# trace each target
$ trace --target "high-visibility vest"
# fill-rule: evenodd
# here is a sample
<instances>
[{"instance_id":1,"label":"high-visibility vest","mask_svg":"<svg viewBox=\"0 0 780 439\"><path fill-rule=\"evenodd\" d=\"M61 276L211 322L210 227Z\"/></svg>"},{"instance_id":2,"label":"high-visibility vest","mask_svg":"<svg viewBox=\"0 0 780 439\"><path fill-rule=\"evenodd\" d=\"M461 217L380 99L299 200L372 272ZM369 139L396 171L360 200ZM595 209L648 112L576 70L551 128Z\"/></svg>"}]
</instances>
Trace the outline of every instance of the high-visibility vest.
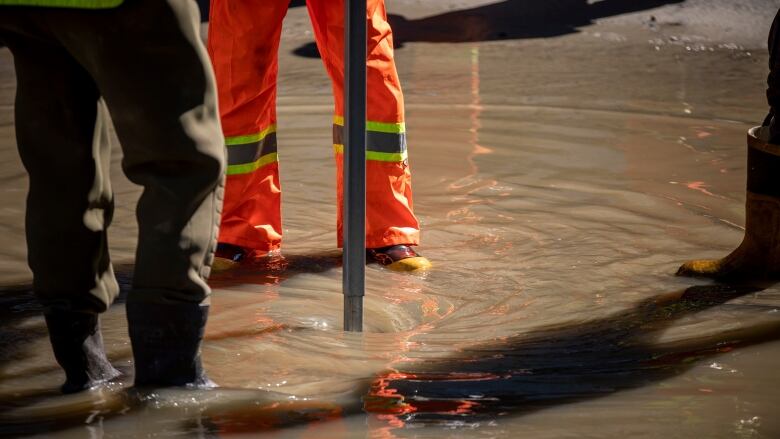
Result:
<instances>
[{"instance_id":1,"label":"high-visibility vest","mask_svg":"<svg viewBox=\"0 0 780 439\"><path fill-rule=\"evenodd\" d=\"M55 7L64 8L99 9L114 8L123 3L124 0L0 0L0 6L4 5L27 6Z\"/></svg>"}]
</instances>

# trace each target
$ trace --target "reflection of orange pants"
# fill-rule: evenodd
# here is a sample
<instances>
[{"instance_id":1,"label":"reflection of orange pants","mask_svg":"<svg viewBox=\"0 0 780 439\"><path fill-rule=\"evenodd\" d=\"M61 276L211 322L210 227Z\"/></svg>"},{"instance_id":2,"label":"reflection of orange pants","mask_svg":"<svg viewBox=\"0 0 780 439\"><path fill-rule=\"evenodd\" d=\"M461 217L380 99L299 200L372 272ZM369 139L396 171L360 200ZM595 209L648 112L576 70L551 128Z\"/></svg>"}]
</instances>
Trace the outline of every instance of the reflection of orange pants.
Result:
<instances>
[{"instance_id":1,"label":"reflection of orange pants","mask_svg":"<svg viewBox=\"0 0 780 439\"><path fill-rule=\"evenodd\" d=\"M220 109L229 163L220 241L260 251L276 250L281 245L281 192L277 159L275 102L278 64L277 56L283 20L290 0L212 0L208 47L215 69L219 93ZM366 245L370 248L399 244L417 245L419 238L419 225L412 211L411 177L407 160L403 99L393 59L392 39L383 0L368 0L367 121L367 192ZM307 4L319 50L333 85L335 108L333 131L337 170L338 214L337 223L338 245L342 240L342 206L343 64L343 21L344 9L343 0L308 0Z\"/></svg>"}]
</instances>

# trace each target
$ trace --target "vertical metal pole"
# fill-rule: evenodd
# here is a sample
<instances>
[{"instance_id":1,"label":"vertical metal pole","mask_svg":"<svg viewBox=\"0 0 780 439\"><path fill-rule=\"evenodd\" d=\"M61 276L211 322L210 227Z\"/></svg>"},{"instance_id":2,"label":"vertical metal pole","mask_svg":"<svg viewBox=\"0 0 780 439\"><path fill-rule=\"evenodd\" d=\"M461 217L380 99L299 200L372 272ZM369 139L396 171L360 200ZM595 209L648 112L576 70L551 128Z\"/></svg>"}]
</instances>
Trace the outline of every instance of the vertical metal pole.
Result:
<instances>
[{"instance_id":1,"label":"vertical metal pole","mask_svg":"<svg viewBox=\"0 0 780 439\"><path fill-rule=\"evenodd\" d=\"M344 222L343 265L344 325L346 331L362 332L363 303L365 276L365 210L366 102L366 65L367 45L366 22L366 0L345 0L345 58L344 114L343 189L343 218Z\"/></svg>"}]
</instances>

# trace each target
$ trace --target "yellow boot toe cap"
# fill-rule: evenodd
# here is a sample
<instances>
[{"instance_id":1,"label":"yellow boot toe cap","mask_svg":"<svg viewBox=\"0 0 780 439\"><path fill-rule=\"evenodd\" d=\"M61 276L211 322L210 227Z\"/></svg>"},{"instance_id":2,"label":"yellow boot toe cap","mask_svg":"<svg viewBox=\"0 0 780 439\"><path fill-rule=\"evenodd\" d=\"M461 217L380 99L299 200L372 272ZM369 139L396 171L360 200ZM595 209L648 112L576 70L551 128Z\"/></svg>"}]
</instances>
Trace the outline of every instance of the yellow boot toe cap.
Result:
<instances>
[{"instance_id":1,"label":"yellow boot toe cap","mask_svg":"<svg viewBox=\"0 0 780 439\"><path fill-rule=\"evenodd\" d=\"M432 268L431 262L427 258L420 256L416 256L418 257L405 258L387 265L387 268L396 271L403 272L420 271L424 271Z\"/></svg>"},{"instance_id":2,"label":"yellow boot toe cap","mask_svg":"<svg viewBox=\"0 0 780 439\"><path fill-rule=\"evenodd\" d=\"M677 275L688 276L714 276L720 274L723 268L720 260L693 260L685 263L678 269Z\"/></svg>"},{"instance_id":3,"label":"yellow boot toe cap","mask_svg":"<svg viewBox=\"0 0 780 439\"><path fill-rule=\"evenodd\" d=\"M239 265L239 262L234 261L226 258L215 257L212 264L211 270L215 273L223 272L231 270L235 268Z\"/></svg>"}]
</instances>

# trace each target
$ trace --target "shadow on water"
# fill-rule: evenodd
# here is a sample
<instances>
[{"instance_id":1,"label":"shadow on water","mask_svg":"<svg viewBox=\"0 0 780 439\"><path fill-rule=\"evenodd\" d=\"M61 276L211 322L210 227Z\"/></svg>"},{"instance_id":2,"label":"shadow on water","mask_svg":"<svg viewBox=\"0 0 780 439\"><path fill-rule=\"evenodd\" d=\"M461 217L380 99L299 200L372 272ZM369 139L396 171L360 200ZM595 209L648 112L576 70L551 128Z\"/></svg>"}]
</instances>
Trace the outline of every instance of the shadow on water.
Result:
<instances>
[{"instance_id":1,"label":"shadow on water","mask_svg":"<svg viewBox=\"0 0 780 439\"><path fill-rule=\"evenodd\" d=\"M30 362L34 354L29 346L37 344L37 340L49 337L46 328L42 321L40 325L32 326L28 323L28 319L42 314L42 310L33 293L31 284L20 284L0 287L0 343L0 384L7 379L15 377L4 370L7 364ZM12 409L59 395L59 389L39 389L29 392L0 395L0 437L17 433L14 429L8 430L2 420L2 415ZM40 371L53 371L55 367L44 367Z\"/></svg>"},{"instance_id":2,"label":"shadow on water","mask_svg":"<svg viewBox=\"0 0 780 439\"><path fill-rule=\"evenodd\" d=\"M390 14L388 18L392 28L395 48L399 48L408 42L446 42L453 43L554 37L579 32L580 28L593 24L595 20L654 8L669 4L682 3L686 0L604 0L590 4L587 0L506 0L501 2L494 3L469 9L458 10L419 19L409 20L402 16ZM311 42L295 49L292 53L305 57L320 57L315 43Z\"/></svg>"},{"instance_id":3,"label":"shadow on water","mask_svg":"<svg viewBox=\"0 0 780 439\"><path fill-rule=\"evenodd\" d=\"M99 426L109 419L125 416L154 416L162 410L176 405L178 411L166 416L166 425L150 426L148 430L171 429L170 433L185 432L197 437L217 437L221 434L267 430L358 415L364 411L398 416L406 422L445 422L453 419L475 421L503 415L521 415L547 407L596 398L652 384L684 373L700 361L737 348L780 339L780 321L759 322L713 334L691 334L678 341L661 342L660 335L679 320L748 294L759 292L763 288L748 286L707 285L655 296L636 305L633 309L597 320L541 329L513 336L495 343L484 343L460 351L447 359L395 365L392 372L382 374L335 402L290 400L289 395L253 390L234 389L188 392L161 398L144 396L132 389L122 388L97 395L87 395L72 403L64 402L66 409L26 412L23 404L14 404L17 413L0 411L0 435L50 432L83 425ZM300 264L302 271L313 265L308 258L293 259L289 266Z\"/></svg>"},{"instance_id":4,"label":"shadow on water","mask_svg":"<svg viewBox=\"0 0 780 439\"><path fill-rule=\"evenodd\" d=\"M15 362L22 362L31 356L28 347L29 341L48 336L44 326L32 328L23 324L31 316L39 315L42 311L32 292L32 285L12 285L0 287L0 327L0 366Z\"/></svg>"},{"instance_id":5,"label":"shadow on water","mask_svg":"<svg viewBox=\"0 0 780 439\"><path fill-rule=\"evenodd\" d=\"M691 287L683 291L670 293L649 298L630 310L597 320L560 327L554 327L517 335L493 344L484 344L468 348L445 360L396 365L394 370L374 382L366 405L378 412L398 415L407 421L428 422L457 419L478 420L482 417L491 418L501 414L520 415L551 406L595 398L647 385L681 374L694 366L696 362L737 348L780 339L780 321L764 322L714 334L690 334L680 341L659 343L660 336L678 320L742 296L760 291L757 287L743 286L712 285Z\"/></svg>"}]
</instances>

